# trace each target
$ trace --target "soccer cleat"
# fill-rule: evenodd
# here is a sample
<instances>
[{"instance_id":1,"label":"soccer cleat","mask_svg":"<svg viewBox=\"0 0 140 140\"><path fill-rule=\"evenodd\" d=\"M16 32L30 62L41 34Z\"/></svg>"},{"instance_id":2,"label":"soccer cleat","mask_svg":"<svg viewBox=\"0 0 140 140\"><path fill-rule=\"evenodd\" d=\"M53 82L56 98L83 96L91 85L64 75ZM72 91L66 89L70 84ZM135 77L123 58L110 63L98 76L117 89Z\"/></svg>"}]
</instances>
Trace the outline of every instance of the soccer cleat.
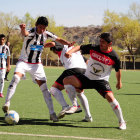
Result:
<instances>
[{"instance_id":1,"label":"soccer cleat","mask_svg":"<svg viewBox=\"0 0 140 140\"><path fill-rule=\"evenodd\" d=\"M70 107L70 109L64 112L68 115L75 113L78 107L77 106L74 106Z\"/></svg>"},{"instance_id":2,"label":"soccer cleat","mask_svg":"<svg viewBox=\"0 0 140 140\"><path fill-rule=\"evenodd\" d=\"M55 112L52 114L50 114L50 120L52 120L54 122L58 122L59 121L57 117Z\"/></svg>"},{"instance_id":3,"label":"soccer cleat","mask_svg":"<svg viewBox=\"0 0 140 140\"><path fill-rule=\"evenodd\" d=\"M5 81L10 81L6 78L4 78Z\"/></svg>"},{"instance_id":4,"label":"soccer cleat","mask_svg":"<svg viewBox=\"0 0 140 140\"><path fill-rule=\"evenodd\" d=\"M70 106L66 107L63 109L62 110L58 115L58 117L57 115L58 119L60 119L64 117L66 112L66 111L70 109Z\"/></svg>"},{"instance_id":5,"label":"soccer cleat","mask_svg":"<svg viewBox=\"0 0 140 140\"><path fill-rule=\"evenodd\" d=\"M119 129L122 130L126 130L126 123L124 122L120 123L119 124Z\"/></svg>"},{"instance_id":6,"label":"soccer cleat","mask_svg":"<svg viewBox=\"0 0 140 140\"><path fill-rule=\"evenodd\" d=\"M8 112L9 108L9 107L4 105L2 108L3 112L6 113Z\"/></svg>"},{"instance_id":7,"label":"soccer cleat","mask_svg":"<svg viewBox=\"0 0 140 140\"><path fill-rule=\"evenodd\" d=\"M82 110L80 106L81 105L77 106L78 107L76 111L75 112L75 113L79 113L83 111Z\"/></svg>"},{"instance_id":8,"label":"soccer cleat","mask_svg":"<svg viewBox=\"0 0 140 140\"><path fill-rule=\"evenodd\" d=\"M4 97L3 93L0 93L0 98L3 98Z\"/></svg>"},{"instance_id":9,"label":"soccer cleat","mask_svg":"<svg viewBox=\"0 0 140 140\"><path fill-rule=\"evenodd\" d=\"M84 116L86 117L81 121L86 122L92 122L93 121L92 117L88 117Z\"/></svg>"}]
</instances>

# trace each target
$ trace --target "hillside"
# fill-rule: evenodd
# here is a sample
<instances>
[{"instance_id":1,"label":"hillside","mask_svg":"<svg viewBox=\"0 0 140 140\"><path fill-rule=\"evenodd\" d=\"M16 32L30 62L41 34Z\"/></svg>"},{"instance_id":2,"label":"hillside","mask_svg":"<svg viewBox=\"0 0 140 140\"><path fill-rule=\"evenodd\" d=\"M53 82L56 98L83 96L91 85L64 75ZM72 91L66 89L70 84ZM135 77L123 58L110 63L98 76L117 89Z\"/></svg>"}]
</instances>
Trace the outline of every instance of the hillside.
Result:
<instances>
[{"instance_id":1,"label":"hillside","mask_svg":"<svg viewBox=\"0 0 140 140\"><path fill-rule=\"evenodd\" d=\"M89 25L91 26L83 27L78 27L80 26L74 27L64 27L64 36L66 36L66 38L70 41L74 41L79 44L82 44L84 42L84 38L87 37L88 37L90 43L96 42L95 43L99 40L97 40L98 35L102 32L102 28L101 26L97 26Z\"/></svg>"}]
</instances>

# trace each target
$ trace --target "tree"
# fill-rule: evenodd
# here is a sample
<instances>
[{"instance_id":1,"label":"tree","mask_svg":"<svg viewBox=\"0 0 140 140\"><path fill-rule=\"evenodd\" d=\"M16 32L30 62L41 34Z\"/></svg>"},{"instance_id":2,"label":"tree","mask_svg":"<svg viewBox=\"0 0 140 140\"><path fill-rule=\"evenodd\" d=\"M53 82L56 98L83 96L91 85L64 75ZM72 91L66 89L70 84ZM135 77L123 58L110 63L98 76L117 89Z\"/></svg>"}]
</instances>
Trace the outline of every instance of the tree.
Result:
<instances>
[{"instance_id":1,"label":"tree","mask_svg":"<svg viewBox=\"0 0 140 140\"><path fill-rule=\"evenodd\" d=\"M104 23L103 30L106 31L111 31L114 39L114 42L122 47L124 49L128 48L127 49L130 55L134 55L135 53L136 48L138 48L139 44L138 44L140 29L140 24L138 20L134 19L130 19L128 16L121 14L120 15L113 12L109 12L109 10L108 10L106 11L105 12Z\"/></svg>"}]
</instances>

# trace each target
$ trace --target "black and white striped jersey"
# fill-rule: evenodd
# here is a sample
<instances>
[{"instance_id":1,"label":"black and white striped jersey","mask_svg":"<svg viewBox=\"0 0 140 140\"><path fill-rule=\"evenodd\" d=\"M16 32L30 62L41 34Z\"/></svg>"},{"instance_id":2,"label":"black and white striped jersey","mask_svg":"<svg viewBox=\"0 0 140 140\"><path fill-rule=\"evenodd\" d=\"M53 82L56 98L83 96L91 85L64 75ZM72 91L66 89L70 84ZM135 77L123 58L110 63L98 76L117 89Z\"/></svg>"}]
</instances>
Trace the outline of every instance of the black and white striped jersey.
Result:
<instances>
[{"instance_id":1,"label":"black and white striped jersey","mask_svg":"<svg viewBox=\"0 0 140 140\"><path fill-rule=\"evenodd\" d=\"M115 51L111 49L110 51L106 52L104 52L100 50L100 46L94 46L90 44L86 45L83 45L79 48L82 50L82 54L90 54L90 58L88 62L88 65L85 73L85 77L86 75L89 79L94 80L104 80L108 81L109 79L112 67L114 67L116 72L117 71L120 69L120 60L118 56Z\"/></svg>"},{"instance_id":2,"label":"black and white striped jersey","mask_svg":"<svg viewBox=\"0 0 140 140\"><path fill-rule=\"evenodd\" d=\"M0 69L5 69L6 67L7 56L11 56L10 55L9 47L8 46L4 44L5 45L0 45Z\"/></svg>"},{"instance_id":3,"label":"black and white striped jersey","mask_svg":"<svg viewBox=\"0 0 140 140\"><path fill-rule=\"evenodd\" d=\"M24 38L24 41L21 53L19 60L21 60L28 63L34 63L32 64L40 63L41 61L41 55L44 48L44 44L48 38L49 39L50 39L54 41L57 39L57 36L53 34L50 32L46 31L42 34L37 34L36 29L37 28L31 28L33 29L29 30L29 34L28 36Z\"/></svg>"}]
</instances>

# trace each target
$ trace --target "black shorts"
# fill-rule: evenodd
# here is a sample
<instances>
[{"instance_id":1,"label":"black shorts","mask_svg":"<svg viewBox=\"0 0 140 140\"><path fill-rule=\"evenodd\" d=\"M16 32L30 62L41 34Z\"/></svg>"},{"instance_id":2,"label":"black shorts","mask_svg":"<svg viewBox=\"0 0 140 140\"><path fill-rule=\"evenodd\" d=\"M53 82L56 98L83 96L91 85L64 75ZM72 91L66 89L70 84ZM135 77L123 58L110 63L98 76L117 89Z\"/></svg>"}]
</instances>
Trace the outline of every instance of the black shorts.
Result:
<instances>
[{"instance_id":1,"label":"black shorts","mask_svg":"<svg viewBox=\"0 0 140 140\"><path fill-rule=\"evenodd\" d=\"M63 80L65 77L73 75L78 76L80 74L84 74L86 70L87 69L77 68L71 68L73 69L68 69L63 72L55 82L60 85L63 86Z\"/></svg>"},{"instance_id":2,"label":"black shorts","mask_svg":"<svg viewBox=\"0 0 140 140\"><path fill-rule=\"evenodd\" d=\"M112 92L112 90L108 81L102 80L91 80L84 75L80 74L76 76L75 77L80 81L81 85L81 89L96 89L98 92L99 93L105 98L105 94L108 92Z\"/></svg>"}]
</instances>

